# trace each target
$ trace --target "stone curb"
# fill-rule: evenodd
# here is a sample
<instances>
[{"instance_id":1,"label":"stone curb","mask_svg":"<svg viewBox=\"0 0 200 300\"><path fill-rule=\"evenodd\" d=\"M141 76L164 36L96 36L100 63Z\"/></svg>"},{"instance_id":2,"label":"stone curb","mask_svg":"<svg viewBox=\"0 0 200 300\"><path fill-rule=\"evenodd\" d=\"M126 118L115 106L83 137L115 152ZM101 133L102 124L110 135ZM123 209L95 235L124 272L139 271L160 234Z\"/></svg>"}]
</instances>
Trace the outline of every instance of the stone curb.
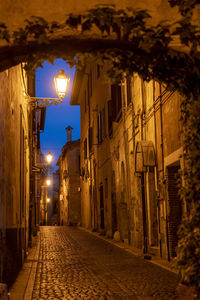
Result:
<instances>
[{"instance_id":1,"label":"stone curb","mask_svg":"<svg viewBox=\"0 0 200 300\"><path fill-rule=\"evenodd\" d=\"M39 255L40 247L40 232L38 232L38 237L36 249L34 257L31 268L29 275L28 281L25 292L24 296L24 300L31 300L32 298L33 289L34 285L35 279L37 268Z\"/></svg>"},{"instance_id":2,"label":"stone curb","mask_svg":"<svg viewBox=\"0 0 200 300\"><path fill-rule=\"evenodd\" d=\"M37 237L33 237L35 241L33 247L29 249L29 253L23 264L22 268L17 277L16 280L12 286L9 291L10 300L30 300L32 299L32 295L35 278L38 260L39 256L40 244L40 233L39 231Z\"/></svg>"},{"instance_id":3,"label":"stone curb","mask_svg":"<svg viewBox=\"0 0 200 300\"><path fill-rule=\"evenodd\" d=\"M119 248L123 249L128 252L136 256L138 256L144 259L144 254L140 250L128 245L121 242L118 242L101 235L100 236L98 232L92 232L92 231L81 226L78 227L78 228L91 234L99 238L104 240L113 245L114 245ZM170 266L165 265L165 262L160 259L157 261L155 257L154 257L150 260L147 261L149 262L159 266L160 267L178 275L178 271L172 267Z\"/></svg>"}]
</instances>

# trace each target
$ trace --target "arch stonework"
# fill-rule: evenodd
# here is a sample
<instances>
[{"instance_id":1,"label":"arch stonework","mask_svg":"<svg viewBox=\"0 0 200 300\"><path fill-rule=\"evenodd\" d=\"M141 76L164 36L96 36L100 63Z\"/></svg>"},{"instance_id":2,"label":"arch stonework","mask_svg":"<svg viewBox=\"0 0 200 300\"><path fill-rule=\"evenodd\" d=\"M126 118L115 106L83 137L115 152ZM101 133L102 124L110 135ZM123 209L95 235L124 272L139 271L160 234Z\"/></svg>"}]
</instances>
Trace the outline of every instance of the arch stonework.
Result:
<instances>
[{"instance_id":1,"label":"arch stonework","mask_svg":"<svg viewBox=\"0 0 200 300\"><path fill-rule=\"evenodd\" d=\"M96 8L103 5L115 5L116 9L131 7L135 9L145 9L152 17L149 22L153 22L153 24L157 24L159 21L167 19L171 21L176 20L178 15L178 8L171 8L167 0L141 0L138 5L138 1L122 0L84 0L86 1L78 0L71 1L61 0L56 1L52 0L47 1L45 0L17 0L13 2L12 0L0 1L0 23L5 24L11 33L26 26L25 20L30 20L32 16L41 17L49 23L54 21L60 24L65 22L68 15L88 12L89 9ZM59 33L54 36L49 36L50 41L49 45L43 45L42 47L35 42L24 45L19 45L15 46L7 44L4 40L0 39L0 72L24 61L26 61L27 55L31 55L40 52L54 54L56 53L57 57L63 57L63 53L68 54L74 51L86 51L103 49L115 47L123 50L133 46L126 42L118 41L114 41L111 39L103 40L101 36L96 35L96 32L90 31L87 37L84 33L84 38L78 30L67 30L69 31L59 29Z\"/></svg>"},{"instance_id":2,"label":"arch stonework","mask_svg":"<svg viewBox=\"0 0 200 300\"><path fill-rule=\"evenodd\" d=\"M97 0L91 1L87 0L83 3L79 0L67 3L63 0L58 0L56 3L52 0L48 1L48 6L45 0L37 0L33 3L29 0L28 2L17 0L13 3L11 0L0 2L0 72L23 62L29 62L29 68L33 69L39 66L45 60L52 61L56 58L62 58L68 60L72 59L81 52L94 53L106 53L106 50L120 50L121 53L136 53L135 57L148 56L149 50L149 44L156 48L154 62L158 61L156 52L161 56L167 58L166 49L166 43L170 48L175 48L176 52L170 53L170 58L177 55L179 56L179 66L182 67L181 62L182 56L187 60L180 52L189 51L185 44L180 43L181 34L175 37L171 31L173 24L179 24L175 21L181 20L181 16L177 8L171 8L169 4L170 0L156 0L152 2L151 0L142 0L139 5L136 1L125 0L121 1L117 0L101 1ZM123 26L123 20L116 32L112 25L112 33L107 31L108 34L105 39L104 33L105 29L95 23L96 11L101 12L98 16L98 22L110 26L111 23L105 21L105 7L107 5L115 7L112 11L116 12L120 9L124 10L125 16L129 19L129 10L131 15L132 13L130 8L134 9L134 14L136 14L136 23L131 24L132 28L136 30L136 38L131 40L127 39L127 32L130 32L126 25L121 38L121 29ZM74 26L74 16L82 16L86 13L86 19L83 18L83 23L75 22L77 25ZM200 22L197 17L200 13L197 8L192 21L199 25ZM73 25L69 21L69 15L72 15ZM149 29L153 31L152 37L148 35ZM159 32L168 32L169 38L161 33ZM147 70L145 75L148 81L150 79ZM143 15L142 20L138 17L138 13ZM163 81L163 76L159 76L159 80ZM159 42L157 40L158 36L162 36ZM134 65L142 65L140 61ZM119 20L114 23L115 28ZM109 13L106 18L110 20ZM170 44L166 41L171 39ZM93 9L92 13L89 9ZM165 24L168 29L165 29Z\"/></svg>"},{"instance_id":3,"label":"arch stonework","mask_svg":"<svg viewBox=\"0 0 200 300\"><path fill-rule=\"evenodd\" d=\"M78 0L71 1L61 0L47 0L14 0L2 0L0 3L0 22L6 23L10 30L12 30L24 25L24 19L30 19L31 16L38 16L43 18L49 22L55 21L60 22L65 21L67 15L71 13L82 13L98 5L116 5L116 8L123 8L130 7L148 10L150 14L155 22L159 22L160 20L169 19L170 21L176 18L178 10L176 7L172 9L169 5L167 0L140 0L139 2L135 0Z\"/></svg>"}]
</instances>

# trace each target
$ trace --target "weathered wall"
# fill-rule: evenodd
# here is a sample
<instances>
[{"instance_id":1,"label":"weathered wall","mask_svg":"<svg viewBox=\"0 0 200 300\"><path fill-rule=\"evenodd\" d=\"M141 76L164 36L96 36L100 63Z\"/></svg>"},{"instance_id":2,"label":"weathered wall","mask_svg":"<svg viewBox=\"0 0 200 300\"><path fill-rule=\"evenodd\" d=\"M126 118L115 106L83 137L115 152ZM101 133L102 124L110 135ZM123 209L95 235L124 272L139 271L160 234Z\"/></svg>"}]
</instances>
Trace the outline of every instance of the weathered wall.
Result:
<instances>
[{"instance_id":1,"label":"weathered wall","mask_svg":"<svg viewBox=\"0 0 200 300\"><path fill-rule=\"evenodd\" d=\"M28 169L28 161L29 151L27 141L28 132L27 109L24 96L24 88L22 82L22 74L21 65L8 70L7 72L0 73L0 99L1 97L0 112L1 116L0 121L1 150L0 163L0 181L1 195L0 210L2 215L1 221L1 229L3 229L5 233L5 237L7 256L6 262L4 266L4 278L9 284L12 281L18 269L22 264L27 246L27 235L29 190ZM24 162L23 172L22 170L22 161Z\"/></svg>"},{"instance_id":2,"label":"weathered wall","mask_svg":"<svg viewBox=\"0 0 200 300\"><path fill-rule=\"evenodd\" d=\"M60 223L63 225L70 225L68 224L74 225L80 223L81 210L80 187L80 172L79 165L80 145L79 141L72 141L71 143L67 143L63 148L62 153L59 159L60 188L59 192L61 196L60 203Z\"/></svg>"},{"instance_id":3,"label":"weathered wall","mask_svg":"<svg viewBox=\"0 0 200 300\"><path fill-rule=\"evenodd\" d=\"M84 80L80 80L79 76L75 77L74 87L81 86L76 100L72 95L72 104L80 104L81 116L81 181L82 225L94 229L112 238L115 231L119 231L121 240L147 252L161 253L163 258L168 258L169 243L167 229L168 225L167 217L170 213L166 180L168 166L175 164L182 166L181 158L180 109L180 96L176 93L166 91L164 87L153 81L146 83L136 74L131 78L131 102L127 106L127 84L125 79L121 85L122 103L122 116L117 122L113 122L113 133L109 137L108 124L108 102L111 98L111 89L101 76L97 77L97 65L88 65L85 71ZM135 152L136 142L147 141L153 145L156 157L154 167L147 168L144 173L135 173ZM103 129L103 111L105 107L105 135L99 143L97 138L99 130L97 125L100 117ZM93 150L89 152L89 126L93 128ZM87 153L84 155L86 139L87 141ZM176 238L172 231L172 240ZM105 221L102 227L102 217ZM172 191L175 186L170 187Z\"/></svg>"}]
</instances>

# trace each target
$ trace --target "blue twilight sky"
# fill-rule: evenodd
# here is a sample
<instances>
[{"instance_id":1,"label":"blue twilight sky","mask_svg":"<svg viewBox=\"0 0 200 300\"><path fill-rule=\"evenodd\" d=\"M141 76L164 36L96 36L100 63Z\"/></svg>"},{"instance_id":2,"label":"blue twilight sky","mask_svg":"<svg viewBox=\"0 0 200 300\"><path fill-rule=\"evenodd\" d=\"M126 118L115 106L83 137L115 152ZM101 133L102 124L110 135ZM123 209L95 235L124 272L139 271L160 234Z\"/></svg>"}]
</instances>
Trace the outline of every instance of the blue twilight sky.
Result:
<instances>
[{"instance_id":1,"label":"blue twilight sky","mask_svg":"<svg viewBox=\"0 0 200 300\"><path fill-rule=\"evenodd\" d=\"M58 105L51 105L47 108L46 113L45 128L43 133L41 133L41 149L44 155L50 151L53 155L54 160L52 165L55 171L57 159L61 153L62 146L63 147L67 140L65 128L69 125L73 128L72 135L72 141L80 138L80 106L71 106L70 102L73 80L75 73L75 68L71 69L64 60L60 59L56 59L53 66L45 61L43 65L45 67L36 69L36 97L46 97L57 98L54 85L54 77L58 74L60 69L63 69L68 77L70 77L70 81L66 96L63 99L63 103Z\"/></svg>"}]
</instances>

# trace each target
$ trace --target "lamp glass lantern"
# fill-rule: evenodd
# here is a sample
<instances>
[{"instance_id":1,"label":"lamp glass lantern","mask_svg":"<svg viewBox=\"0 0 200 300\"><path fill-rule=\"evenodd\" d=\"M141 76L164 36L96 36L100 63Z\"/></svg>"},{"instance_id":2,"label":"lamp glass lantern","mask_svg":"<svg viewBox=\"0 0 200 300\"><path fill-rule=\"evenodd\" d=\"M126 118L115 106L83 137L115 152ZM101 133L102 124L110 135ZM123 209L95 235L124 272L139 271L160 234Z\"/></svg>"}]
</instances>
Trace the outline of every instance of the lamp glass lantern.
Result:
<instances>
[{"instance_id":1,"label":"lamp glass lantern","mask_svg":"<svg viewBox=\"0 0 200 300\"><path fill-rule=\"evenodd\" d=\"M65 97L67 89L68 84L70 79L65 73L64 75L64 70L60 70L60 73L54 78L55 86L57 94L61 99Z\"/></svg>"},{"instance_id":2,"label":"lamp glass lantern","mask_svg":"<svg viewBox=\"0 0 200 300\"><path fill-rule=\"evenodd\" d=\"M52 154L50 152L46 155L46 159L48 163L51 163L53 158Z\"/></svg>"}]
</instances>

